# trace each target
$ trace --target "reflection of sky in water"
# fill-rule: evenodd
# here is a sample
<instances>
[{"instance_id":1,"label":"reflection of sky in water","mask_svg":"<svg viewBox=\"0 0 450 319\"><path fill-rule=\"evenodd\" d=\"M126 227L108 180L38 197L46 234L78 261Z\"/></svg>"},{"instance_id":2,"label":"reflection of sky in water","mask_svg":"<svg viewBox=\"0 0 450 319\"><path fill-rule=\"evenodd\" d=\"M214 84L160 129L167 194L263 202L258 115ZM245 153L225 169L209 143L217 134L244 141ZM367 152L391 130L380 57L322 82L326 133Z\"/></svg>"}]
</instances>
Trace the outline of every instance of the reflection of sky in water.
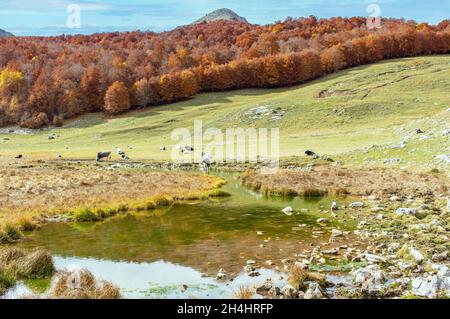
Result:
<instances>
[{"instance_id":1,"label":"reflection of sky in water","mask_svg":"<svg viewBox=\"0 0 450 319\"><path fill-rule=\"evenodd\" d=\"M242 186L234 174L221 174L229 183L223 188L233 195L229 198L209 200L190 205L183 205L137 214L116 216L101 223L67 224L49 224L30 236L30 240L21 244L27 248L41 247L47 249L55 256L54 260L58 269L78 267L87 268L98 278L110 281L122 288L125 297L136 298L230 298L239 287L262 284L268 276L274 281L280 276L269 270L258 270L262 276L253 278L241 272L229 285L201 275L207 265L228 270L244 250L248 259L262 259L257 255L264 238L280 237L283 241L283 249L301 240L311 239L311 228L293 229L300 224L306 224L312 227L321 228L316 222L318 217L330 217L317 211L329 207L332 198L299 198L265 197ZM280 211L287 206L291 206L295 211L294 216L287 216ZM269 260L279 251L275 244L275 251L264 257ZM181 285L188 285L187 291L181 292ZM338 200L341 204L352 199L347 198ZM258 236L257 231L264 231L264 236ZM266 250L267 254L271 245L269 241ZM309 212L300 212L305 207Z\"/></svg>"},{"instance_id":2,"label":"reflection of sky in water","mask_svg":"<svg viewBox=\"0 0 450 319\"><path fill-rule=\"evenodd\" d=\"M203 277L201 273L191 268L178 265L162 261L150 263L139 263L117 262L103 260L72 258L54 257L55 264L57 269L70 268L85 268L92 272L97 278L109 281L120 287L123 293L125 298L188 298L192 297L201 298L229 298L233 297L233 292L237 290L240 286L252 286L264 283L265 279L270 277L274 283L281 285L286 282L279 280L280 274L270 270L264 269L259 270L261 276L257 277L251 277L244 273L239 274L232 282L224 282L218 281L212 278ZM187 285L188 289L184 292L181 291L181 285Z\"/></svg>"}]
</instances>

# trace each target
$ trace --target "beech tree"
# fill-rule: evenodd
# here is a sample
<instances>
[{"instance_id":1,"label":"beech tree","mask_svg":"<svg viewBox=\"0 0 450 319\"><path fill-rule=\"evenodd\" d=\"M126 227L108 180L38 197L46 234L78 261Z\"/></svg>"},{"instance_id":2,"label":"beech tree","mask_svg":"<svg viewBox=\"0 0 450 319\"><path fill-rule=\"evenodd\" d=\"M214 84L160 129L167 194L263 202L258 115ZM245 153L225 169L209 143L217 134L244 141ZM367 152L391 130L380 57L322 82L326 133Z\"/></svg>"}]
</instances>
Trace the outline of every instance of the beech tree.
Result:
<instances>
[{"instance_id":1,"label":"beech tree","mask_svg":"<svg viewBox=\"0 0 450 319\"><path fill-rule=\"evenodd\" d=\"M130 101L129 91L127 87L121 81L116 81L109 87L106 93L105 98L104 111L108 114L119 114L129 110L131 106Z\"/></svg>"}]
</instances>

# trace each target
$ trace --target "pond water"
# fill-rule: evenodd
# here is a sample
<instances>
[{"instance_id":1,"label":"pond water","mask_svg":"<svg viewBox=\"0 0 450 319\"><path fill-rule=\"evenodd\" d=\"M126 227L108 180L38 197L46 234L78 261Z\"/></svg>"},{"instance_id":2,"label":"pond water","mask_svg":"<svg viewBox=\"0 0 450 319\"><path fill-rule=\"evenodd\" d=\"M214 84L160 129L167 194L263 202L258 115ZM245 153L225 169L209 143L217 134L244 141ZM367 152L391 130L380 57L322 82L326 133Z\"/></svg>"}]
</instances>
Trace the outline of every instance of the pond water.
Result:
<instances>
[{"instance_id":1,"label":"pond water","mask_svg":"<svg viewBox=\"0 0 450 319\"><path fill-rule=\"evenodd\" d=\"M283 268L282 259L289 257L307 247L328 241L331 227L352 228L351 224L332 224L323 227L315 222L320 217L330 217L328 213L320 212L321 208L327 210L333 198L284 198L266 197L242 187L234 174L223 175L229 183L223 189L231 193L231 197L190 203L147 212L116 216L99 223L50 224L31 234L28 240L20 245L27 248L42 247L52 252L57 268L87 268L98 277L112 282L120 287L125 297L134 298L230 298L239 286L261 284L269 277L276 283L282 285L285 281L281 272ZM242 270L248 260L254 260L260 276L251 278ZM215 276L222 267L231 281L215 281ZM295 211L292 216L285 215L281 210L290 205ZM179 288L183 285L189 286L185 292ZM342 204L351 199L340 199ZM266 269L270 259L271 270Z\"/></svg>"}]
</instances>

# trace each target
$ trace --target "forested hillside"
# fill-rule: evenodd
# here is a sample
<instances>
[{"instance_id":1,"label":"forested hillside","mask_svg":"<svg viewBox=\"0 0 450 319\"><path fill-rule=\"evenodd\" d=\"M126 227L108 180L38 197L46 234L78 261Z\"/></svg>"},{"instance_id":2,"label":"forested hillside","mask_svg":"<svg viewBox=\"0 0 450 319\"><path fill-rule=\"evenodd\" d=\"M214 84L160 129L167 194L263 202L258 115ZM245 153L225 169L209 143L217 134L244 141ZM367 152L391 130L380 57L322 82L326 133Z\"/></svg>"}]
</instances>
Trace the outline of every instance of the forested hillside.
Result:
<instances>
[{"instance_id":1,"label":"forested hillside","mask_svg":"<svg viewBox=\"0 0 450 319\"><path fill-rule=\"evenodd\" d=\"M37 128L48 124L61 125L64 119L88 112L101 111L110 114L117 114L135 108L168 103L189 98L200 92L220 91L244 88L259 88L287 86L304 82L348 67L370 63L389 58L450 53L450 21L446 20L437 25L419 24L413 21L395 20L382 20L382 29L368 30L365 17L321 19L311 17L298 19L289 19L271 25L261 26L235 21L219 21L187 26L163 33L139 32L99 34L87 36L31 37L0 37L0 126L16 123L24 127Z\"/></svg>"}]
</instances>

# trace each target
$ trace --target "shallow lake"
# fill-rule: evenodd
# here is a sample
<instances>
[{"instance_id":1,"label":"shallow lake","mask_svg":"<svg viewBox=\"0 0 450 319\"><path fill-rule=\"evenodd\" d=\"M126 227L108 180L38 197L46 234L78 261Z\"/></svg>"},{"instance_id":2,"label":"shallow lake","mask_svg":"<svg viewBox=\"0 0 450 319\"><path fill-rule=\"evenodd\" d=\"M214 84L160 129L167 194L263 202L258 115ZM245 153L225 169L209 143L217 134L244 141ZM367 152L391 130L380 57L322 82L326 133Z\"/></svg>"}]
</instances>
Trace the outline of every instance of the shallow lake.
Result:
<instances>
[{"instance_id":1,"label":"shallow lake","mask_svg":"<svg viewBox=\"0 0 450 319\"><path fill-rule=\"evenodd\" d=\"M195 202L147 212L120 215L98 223L50 224L31 234L28 240L20 245L27 248L42 247L53 253L57 268L86 268L93 272L98 278L108 280L120 287L125 297L134 298L231 298L238 287L261 284L269 277L276 283L281 285L285 282L281 260L299 253L302 249L328 241L331 227L350 228L352 224L320 226L316 221L319 217L329 217L330 213L319 212L329 208L333 198L288 198L266 197L242 187L235 175L227 174L223 177L229 182L223 189L231 193L232 197ZM248 260L254 260L260 276L251 278L242 270ZM215 281L215 276L222 267L231 281ZM295 211L291 217L280 210L290 205ZM189 286L186 292L179 288L183 285ZM340 199L341 204L351 199ZM270 259L272 266L267 266Z\"/></svg>"}]
</instances>

